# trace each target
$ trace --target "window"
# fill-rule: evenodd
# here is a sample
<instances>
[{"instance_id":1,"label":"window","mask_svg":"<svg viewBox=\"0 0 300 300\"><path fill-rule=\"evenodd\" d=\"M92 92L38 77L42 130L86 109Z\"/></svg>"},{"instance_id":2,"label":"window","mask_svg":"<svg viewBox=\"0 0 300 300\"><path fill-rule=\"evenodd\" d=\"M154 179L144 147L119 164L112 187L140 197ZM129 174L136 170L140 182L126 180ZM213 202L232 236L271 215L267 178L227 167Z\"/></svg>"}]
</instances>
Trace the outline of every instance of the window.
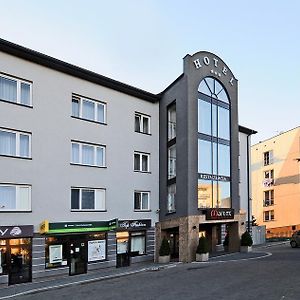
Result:
<instances>
[{"instance_id":1,"label":"window","mask_svg":"<svg viewBox=\"0 0 300 300\"><path fill-rule=\"evenodd\" d=\"M130 235L130 256L135 256L142 255L146 254L146 234L143 230L143 232L131 232Z\"/></svg>"},{"instance_id":2,"label":"window","mask_svg":"<svg viewBox=\"0 0 300 300\"><path fill-rule=\"evenodd\" d=\"M177 185L173 184L169 186L168 187L167 205L167 212L170 213L175 212L176 210L175 202L176 198L176 186Z\"/></svg>"},{"instance_id":3,"label":"window","mask_svg":"<svg viewBox=\"0 0 300 300\"><path fill-rule=\"evenodd\" d=\"M135 132L143 133L148 134L150 134L150 117L139 113L135 113Z\"/></svg>"},{"instance_id":4,"label":"window","mask_svg":"<svg viewBox=\"0 0 300 300\"><path fill-rule=\"evenodd\" d=\"M267 206L274 205L274 190L267 190L269 191L264 191L264 205L262 205L266 207Z\"/></svg>"},{"instance_id":5,"label":"window","mask_svg":"<svg viewBox=\"0 0 300 300\"><path fill-rule=\"evenodd\" d=\"M137 152L135 152L134 155L134 171L147 172L149 172L150 168L150 154L141 153Z\"/></svg>"},{"instance_id":6,"label":"window","mask_svg":"<svg viewBox=\"0 0 300 300\"><path fill-rule=\"evenodd\" d=\"M264 172L264 177L263 186L265 187L269 187L274 185L274 170L269 170Z\"/></svg>"},{"instance_id":7,"label":"window","mask_svg":"<svg viewBox=\"0 0 300 300\"><path fill-rule=\"evenodd\" d=\"M73 94L72 99L72 116L86 120L93 121L100 123L106 123L106 104L101 102L96 101L91 99L84 98Z\"/></svg>"},{"instance_id":8,"label":"window","mask_svg":"<svg viewBox=\"0 0 300 300\"><path fill-rule=\"evenodd\" d=\"M215 78L207 77L200 82L198 89L198 174L199 178L198 187L198 208L214 207L231 208L231 202L230 183L231 179L231 153L230 142L231 138L230 133L230 102L224 87Z\"/></svg>"},{"instance_id":9,"label":"window","mask_svg":"<svg viewBox=\"0 0 300 300\"><path fill-rule=\"evenodd\" d=\"M174 102L168 109L168 142L176 137L176 105Z\"/></svg>"},{"instance_id":10,"label":"window","mask_svg":"<svg viewBox=\"0 0 300 300\"><path fill-rule=\"evenodd\" d=\"M97 211L101 210L104 211L105 209L105 203L106 193L105 189L83 188L77 188L73 187L75 188L71 188L71 209L74 210L89 210L93 211L93 210Z\"/></svg>"},{"instance_id":11,"label":"window","mask_svg":"<svg viewBox=\"0 0 300 300\"><path fill-rule=\"evenodd\" d=\"M71 163L76 164L84 165L101 167L105 167L106 162L105 161L106 147L100 145L90 144L72 141L72 146Z\"/></svg>"},{"instance_id":12,"label":"window","mask_svg":"<svg viewBox=\"0 0 300 300\"><path fill-rule=\"evenodd\" d=\"M134 210L143 211L147 210L146 211L150 209L150 193L148 192L143 192L137 191L135 192L134 193Z\"/></svg>"},{"instance_id":13,"label":"window","mask_svg":"<svg viewBox=\"0 0 300 300\"><path fill-rule=\"evenodd\" d=\"M264 162L264 166L265 166L269 165L273 163L273 151L267 151L269 152L264 152L263 156Z\"/></svg>"},{"instance_id":14,"label":"window","mask_svg":"<svg viewBox=\"0 0 300 300\"><path fill-rule=\"evenodd\" d=\"M31 186L25 185L0 184L0 212L5 211L30 211L31 209Z\"/></svg>"},{"instance_id":15,"label":"window","mask_svg":"<svg viewBox=\"0 0 300 300\"><path fill-rule=\"evenodd\" d=\"M265 211L264 214L264 220L265 222L269 221L273 221L274 219L274 210L269 210L271 211Z\"/></svg>"},{"instance_id":16,"label":"window","mask_svg":"<svg viewBox=\"0 0 300 300\"><path fill-rule=\"evenodd\" d=\"M176 146L174 145L168 149L168 179L170 179L176 177Z\"/></svg>"},{"instance_id":17,"label":"window","mask_svg":"<svg viewBox=\"0 0 300 300\"><path fill-rule=\"evenodd\" d=\"M30 106L32 105L32 83L1 74L0 75L0 100L6 101L23 105Z\"/></svg>"},{"instance_id":18,"label":"window","mask_svg":"<svg viewBox=\"0 0 300 300\"><path fill-rule=\"evenodd\" d=\"M31 134L29 133L20 132L4 129L0 129L0 155L4 155L17 157L30 158L31 156Z\"/></svg>"}]
</instances>

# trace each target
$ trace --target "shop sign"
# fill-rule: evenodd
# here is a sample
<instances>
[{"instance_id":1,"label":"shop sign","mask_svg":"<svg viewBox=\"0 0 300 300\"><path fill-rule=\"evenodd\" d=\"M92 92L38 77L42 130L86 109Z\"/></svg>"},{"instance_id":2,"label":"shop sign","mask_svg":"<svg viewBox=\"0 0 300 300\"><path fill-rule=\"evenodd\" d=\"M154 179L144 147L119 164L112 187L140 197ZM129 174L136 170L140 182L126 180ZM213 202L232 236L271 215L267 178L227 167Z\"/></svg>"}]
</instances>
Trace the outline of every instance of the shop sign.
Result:
<instances>
[{"instance_id":1,"label":"shop sign","mask_svg":"<svg viewBox=\"0 0 300 300\"><path fill-rule=\"evenodd\" d=\"M234 219L234 209L224 208L214 208L212 209L207 209L206 214L206 220L215 220L230 219Z\"/></svg>"},{"instance_id":2,"label":"shop sign","mask_svg":"<svg viewBox=\"0 0 300 300\"><path fill-rule=\"evenodd\" d=\"M24 225L20 226L0 226L0 238L15 238L28 237L32 237L33 235L33 225Z\"/></svg>"},{"instance_id":3,"label":"shop sign","mask_svg":"<svg viewBox=\"0 0 300 300\"><path fill-rule=\"evenodd\" d=\"M121 229L125 230L132 229L140 229L147 228L151 227L151 220L149 219L146 219L142 220L123 220L119 221L118 228Z\"/></svg>"},{"instance_id":4,"label":"shop sign","mask_svg":"<svg viewBox=\"0 0 300 300\"><path fill-rule=\"evenodd\" d=\"M209 180L222 181L230 181L230 177L226 176L214 175L202 173L199 173L198 176L199 179Z\"/></svg>"},{"instance_id":5,"label":"shop sign","mask_svg":"<svg viewBox=\"0 0 300 300\"><path fill-rule=\"evenodd\" d=\"M49 223L45 220L40 226L40 233L76 233L102 231L106 231L113 230L117 228L118 220L116 219L112 219L114 220L106 221L102 221L80 222L65 222Z\"/></svg>"}]
</instances>

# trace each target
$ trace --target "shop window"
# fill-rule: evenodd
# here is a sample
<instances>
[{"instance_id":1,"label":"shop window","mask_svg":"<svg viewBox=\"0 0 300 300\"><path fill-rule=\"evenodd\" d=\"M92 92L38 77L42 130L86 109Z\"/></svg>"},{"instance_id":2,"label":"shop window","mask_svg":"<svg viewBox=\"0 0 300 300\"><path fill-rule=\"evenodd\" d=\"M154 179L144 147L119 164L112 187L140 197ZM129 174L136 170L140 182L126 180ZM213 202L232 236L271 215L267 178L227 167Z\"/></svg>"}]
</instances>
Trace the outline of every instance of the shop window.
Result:
<instances>
[{"instance_id":1,"label":"shop window","mask_svg":"<svg viewBox=\"0 0 300 300\"><path fill-rule=\"evenodd\" d=\"M75 188L75 187L71 189L71 209L74 210L88 210L101 211L105 210L106 194L106 193L105 189L82 188Z\"/></svg>"},{"instance_id":2,"label":"shop window","mask_svg":"<svg viewBox=\"0 0 300 300\"><path fill-rule=\"evenodd\" d=\"M135 113L135 132L143 133L148 134L150 134L150 117L146 115L139 113Z\"/></svg>"},{"instance_id":3,"label":"shop window","mask_svg":"<svg viewBox=\"0 0 300 300\"><path fill-rule=\"evenodd\" d=\"M106 122L106 105L105 103L75 95L73 95L72 98L72 116L78 118L85 120L92 121L99 123L105 124Z\"/></svg>"},{"instance_id":4,"label":"shop window","mask_svg":"<svg viewBox=\"0 0 300 300\"><path fill-rule=\"evenodd\" d=\"M146 254L146 236L145 232L131 232L130 235L130 255L133 256L143 255Z\"/></svg>"},{"instance_id":5,"label":"shop window","mask_svg":"<svg viewBox=\"0 0 300 300\"><path fill-rule=\"evenodd\" d=\"M0 184L0 212L4 211L30 211L31 209L31 186L21 185L4 184Z\"/></svg>"},{"instance_id":6,"label":"shop window","mask_svg":"<svg viewBox=\"0 0 300 300\"><path fill-rule=\"evenodd\" d=\"M31 106L32 104L32 83L27 81L22 80L9 76L1 74L0 75L0 100L20 104L27 106Z\"/></svg>"},{"instance_id":7,"label":"shop window","mask_svg":"<svg viewBox=\"0 0 300 300\"><path fill-rule=\"evenodd\" d=\"M88 235L87 240L88 238L88 262L93 262L98 261L105 260L107 256L106 253L107 246L106 239L106 234L104 233L99 233L97 234L92 234Z\"/></svg>"}]
</instances>

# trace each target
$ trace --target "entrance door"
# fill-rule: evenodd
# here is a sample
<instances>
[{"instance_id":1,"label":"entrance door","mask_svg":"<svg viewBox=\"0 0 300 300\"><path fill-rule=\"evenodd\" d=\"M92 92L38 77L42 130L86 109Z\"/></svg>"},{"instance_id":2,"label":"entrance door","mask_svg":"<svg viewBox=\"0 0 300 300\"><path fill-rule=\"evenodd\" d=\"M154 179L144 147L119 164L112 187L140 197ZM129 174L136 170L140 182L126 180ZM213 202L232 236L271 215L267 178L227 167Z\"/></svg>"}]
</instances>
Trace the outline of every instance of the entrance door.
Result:
<instances>
[{"instance_id":1,"label":"entrance door","mask_svg":"<svg viewBox=\"0 0 300 300\"><path fill-rule=\"evenodd\" d=\"M10 247L9 255L8 270L9 274L8 279L8 284L10 285L28 282L32 282L32 268L31 245L31 238L23 238L21 239L9 239L9 249Z\"/></svg>"},{"instance_id":2,"label":"entrance door","mask_svg":"<svg viewBox=\"0 0 300 300\"><path fill-rule=\"evenodd\" d=\"M117 232L117 263L116 267L125 267L130 265L129 245L129 233L127 232Z\"/></svg>"},{"instance_id":3,"label":"entrance door","mask_svg":"<svg viewBox=\"0 0 300 300\"><path fill-rule=\"evenodd\" d=\"M177 231L175 231L170 233L170 255L171 259L178 259L179 257L179 232Z\"/></svg>"},{"instance_id":4,"label":"entrance door","mask_svg":"<svg viewBox=\"0 0 300 300\"><path fill-rule=\"evenodd\" d=\"M85 241L81 239L74 239L70 240L70 257L69 270L69 274L70 276L75 275L87 273L87 250L86 241Z\"/></svg>"}]
</instances>

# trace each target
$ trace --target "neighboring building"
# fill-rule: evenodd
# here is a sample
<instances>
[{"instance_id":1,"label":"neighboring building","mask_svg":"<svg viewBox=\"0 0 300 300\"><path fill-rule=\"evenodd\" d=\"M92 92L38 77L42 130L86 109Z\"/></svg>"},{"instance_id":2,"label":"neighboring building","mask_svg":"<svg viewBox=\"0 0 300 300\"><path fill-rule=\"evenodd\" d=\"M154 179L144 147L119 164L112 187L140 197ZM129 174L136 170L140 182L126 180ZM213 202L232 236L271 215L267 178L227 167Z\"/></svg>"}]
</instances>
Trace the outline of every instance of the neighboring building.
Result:
<instances>
[{"instance_id":1,"label":"neighboring building","mask_svg":"<svg viewBox=\"0 0 300 300\"><path fill-rule=\"evenodd\" d=\"M251 146L252 168L252 193L253 213L257 221L258 225L265 225L267 232L267 238L278 237L286 237L291 236L292 232L300 229L300 186L299 182L300 170L300 127L298 127Z\"/></svg>"},{"instance_id":2,"label":"neighboring building","mask_svg":"<svg viewBox=\"0 0 300 300\"><path fill-rule=\"evenodd\" d=\"M156 227L156 247L159 247L162 237L165 236L169 239L171 247L171 256L185 262L194 261L199 236L204 235L208 237L210 245L210 251L217 251L221 245L227 230L230 237L229 249L233 251L239 249L239 241L241 233L245 231L246 221L246 209L250 206L245 204L250 198L246 196L247 190L242 192L243 202L242 207L240 202L239 153L239 136L237 96L237 81L227 65L217 56L208 52L198 52L192 56L188 55L184 58L184 72L161 95L160 108L160 221ZM247 161L241 160L241 165L246 168L241 174L248 176ZM246 131L246 136L252 134L251 130L241 130L241 138L244 142L243 131ZM242 150L247 151L247 147L243 146Z\"/></svg>"},{"instance_id":3,"label":"neighboring building","mask_svg":"<svg viewBox=\"0 0 300 300\"><path fill-rule=\"evenodd\" d=\"M250 213L248 178L249 165L248 148L250 136L254 131L238 125L237 98L237 81L225 63L218 57L206 51L184 57L184 73L162 93L155 95L9 42L0 39L0 276L0 281L12 284L26 282L38 277L62 274L81 274L93 269L114 266L120 267L146 260L154 260L163 235L167 235L172 248L172 256L182 261L193 261L199 235L204 234L209 238L211 251L216 251L224 238L226 230L230 234L230 250L238 250L240 235L246 228Z\"/></svg>"}]
</instances>

